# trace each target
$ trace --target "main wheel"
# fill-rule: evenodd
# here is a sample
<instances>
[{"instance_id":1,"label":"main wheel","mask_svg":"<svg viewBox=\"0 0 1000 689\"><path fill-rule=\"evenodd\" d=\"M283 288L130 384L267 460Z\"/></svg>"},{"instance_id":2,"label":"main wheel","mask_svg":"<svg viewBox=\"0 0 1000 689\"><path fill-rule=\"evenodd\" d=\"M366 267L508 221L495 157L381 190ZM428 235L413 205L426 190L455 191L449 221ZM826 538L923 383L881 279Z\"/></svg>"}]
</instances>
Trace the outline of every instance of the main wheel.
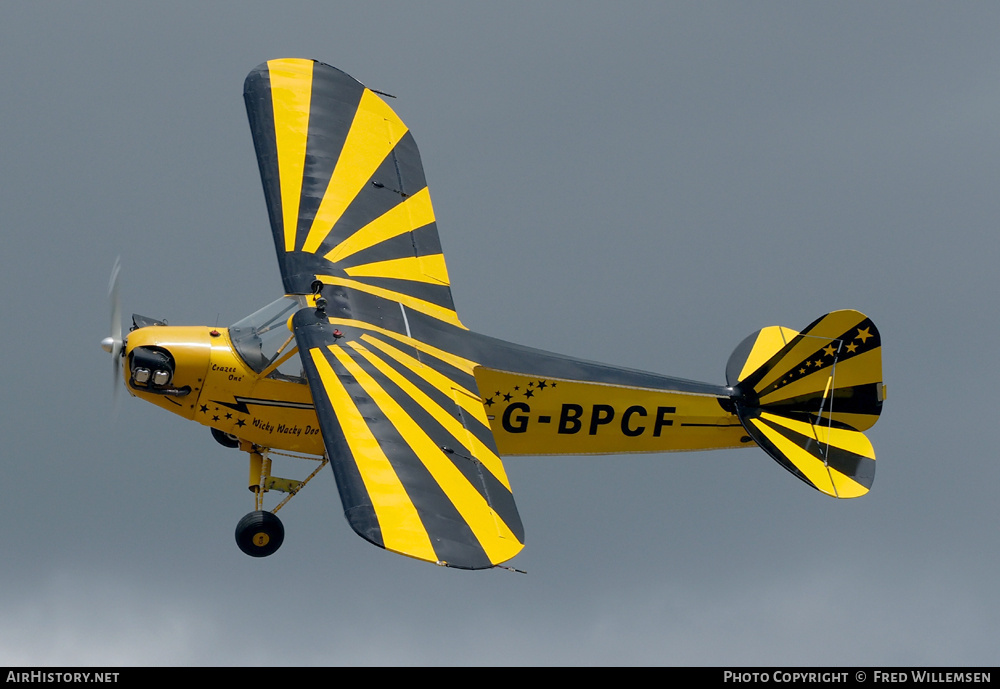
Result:
<instances>
[{"instance_id":1,"label":"main wheel","mask_svg":"<svg viewBox=\"0 0 1000 689\"><path fill-rule=\"evenodd\" d=\"M237 545L244 553L253 557L265 557L274 553L281 546L284 536L284 529L278 517L271 512L263 511L254 511L244 516L237 525L235 535Z\"/></svg>"}]
</instances>

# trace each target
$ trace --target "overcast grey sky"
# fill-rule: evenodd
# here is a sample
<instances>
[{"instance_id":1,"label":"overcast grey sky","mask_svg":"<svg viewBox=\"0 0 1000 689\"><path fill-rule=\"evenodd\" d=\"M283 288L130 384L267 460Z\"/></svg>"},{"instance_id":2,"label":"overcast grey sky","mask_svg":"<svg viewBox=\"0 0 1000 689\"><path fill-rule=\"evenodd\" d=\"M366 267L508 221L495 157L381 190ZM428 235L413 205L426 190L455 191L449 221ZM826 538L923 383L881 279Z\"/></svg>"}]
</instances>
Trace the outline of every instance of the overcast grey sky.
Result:
<instances>
[{"instance_id":1,"label":"overcast grey sky","mask_svg":"<svg viewBox=\"0 0 1000 689\"><path fill-rule=\"evenodd\" d=\"M1000 185L1000 7L991 3L391 3L87 3L4 3L0 8L0 118L3 328L4 528L0 530L0 664L965 664L996 664L1000 622L995 415ZM420 146L460 316L475 331L596 360L722 384L728 353L749 333L768 324L801 328L826 311L851 307L869 314L881 330L888 397L881 421L868 433L879 457L874 489L863 499L837 502L808 488L758 450L666 455L506 460L526 532L526 549L512 563L529 573L447 571L378 550L355 536L343 519L331 472L326 472L281 512L287 538L278 555L258 562L241 554L233 541L234 524L252 507L245 455L217 446L206 429L123 395L115 424L110 423L110 361L97 345L108 329L107 277L120 253L124 310L188 324L227 325L280 295L281 286L242 98L242 80L255 65L274 57L316 57L387 93Z\"/></svg>"}]
</instances>

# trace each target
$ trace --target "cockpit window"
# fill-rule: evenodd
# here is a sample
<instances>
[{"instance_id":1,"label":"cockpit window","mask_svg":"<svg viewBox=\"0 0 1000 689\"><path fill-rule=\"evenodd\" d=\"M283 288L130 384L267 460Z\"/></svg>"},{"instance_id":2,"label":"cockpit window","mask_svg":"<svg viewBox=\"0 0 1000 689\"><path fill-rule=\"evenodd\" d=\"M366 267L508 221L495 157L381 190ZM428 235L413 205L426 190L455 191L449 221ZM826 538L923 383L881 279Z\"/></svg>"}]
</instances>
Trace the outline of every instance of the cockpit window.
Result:
<instances>
[{"instance_id":1,"label":"cockpit window","mask_svg":"<svg viewBox=\"0 0 1000 689\"><path fill-rule=\"evenodd\" d=\"M293 332L288 328L288 321L295 312L307 305L303 296L285 296L232 325L229 329L230 339L238 355L257 373L263 373L275 362L292 352L290 356L276 367L268 376L275 379L301 383L306 382L299 357Z\"/></svg>"}]
</instances>

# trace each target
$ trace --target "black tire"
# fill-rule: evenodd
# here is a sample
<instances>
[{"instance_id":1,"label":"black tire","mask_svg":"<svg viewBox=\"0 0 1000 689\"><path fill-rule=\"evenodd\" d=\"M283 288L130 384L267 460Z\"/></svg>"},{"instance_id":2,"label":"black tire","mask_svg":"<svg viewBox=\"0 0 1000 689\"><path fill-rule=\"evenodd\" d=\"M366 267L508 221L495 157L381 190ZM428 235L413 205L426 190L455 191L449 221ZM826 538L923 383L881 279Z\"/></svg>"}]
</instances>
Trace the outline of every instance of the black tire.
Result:
<instances>
[{"instance_id":1,"label":"black tire","mask_svg":"<svg viewBox=\"0 0 1000 689\"><path fill-rule=\"evenodd\" d=\"M223 432L215 428L211 428L211 433L214 439L220 444L228 448L239 448L239 441L235 436Z\"/></svg>"},{"instance_id":2,"label":"black tire","mask_svg":"<svg viewBox=\"0 0 1000 689\"><path fill-rule=\"evenodd\" d=\"M244 516L237 525L235 535L237 544L241 551L253 557L265 557L274 553L281 546L284 536L283 525L277 516L270 512L262 511L254 511Z\"/></svg>"}]
</instances>

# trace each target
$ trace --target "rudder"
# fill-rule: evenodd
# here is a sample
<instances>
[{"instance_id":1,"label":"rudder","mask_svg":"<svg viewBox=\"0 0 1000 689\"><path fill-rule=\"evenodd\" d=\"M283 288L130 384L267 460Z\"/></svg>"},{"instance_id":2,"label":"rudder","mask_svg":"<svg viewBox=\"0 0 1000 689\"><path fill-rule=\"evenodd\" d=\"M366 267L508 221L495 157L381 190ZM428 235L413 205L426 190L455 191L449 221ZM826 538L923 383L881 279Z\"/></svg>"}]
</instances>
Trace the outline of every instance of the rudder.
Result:
<instances>
[{"instance_id":1,"label":"rudder","mask_svg":"<svg viewBox=\"0 0 1000 689\"><path fill-rule=\"evenodd\" d=\"M737 414L746 431L768 454L789 471L822 492L839 498L856 497L867 493L874 479L875 453L863 432L878 420L885 394L881 364L881 338L870 318L857 311L844 310L826 314L799 332L776 326L765 328L745 339L735 350L727 365L727 383L733 387Z\"/></svg>"}]
</instances>

